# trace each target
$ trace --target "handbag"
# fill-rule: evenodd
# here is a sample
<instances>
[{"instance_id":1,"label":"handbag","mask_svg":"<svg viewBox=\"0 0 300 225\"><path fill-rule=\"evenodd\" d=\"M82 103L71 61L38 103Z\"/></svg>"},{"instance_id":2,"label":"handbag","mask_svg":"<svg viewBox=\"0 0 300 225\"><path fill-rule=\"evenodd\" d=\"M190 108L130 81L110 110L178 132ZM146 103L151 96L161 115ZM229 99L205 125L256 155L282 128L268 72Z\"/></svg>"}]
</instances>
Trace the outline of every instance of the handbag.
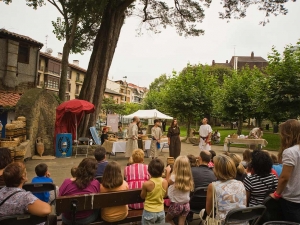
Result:
<instances>
[{"instance_id":1,"label":"handbag","mask_svg":"<svg viewBox=\"0 0 300 225\"><path fill-rule=\"evenodd\" d=\"M215 183L216 182L212 182L212 187L213 191L212 196L213 194L212 205L212 210L209 215L208 214L204 222L204 225L221 225L221 220L215 218L215 208L216 210L216 214L218 214L218 207L216 198Z\"/></svg>"}]
</instances>

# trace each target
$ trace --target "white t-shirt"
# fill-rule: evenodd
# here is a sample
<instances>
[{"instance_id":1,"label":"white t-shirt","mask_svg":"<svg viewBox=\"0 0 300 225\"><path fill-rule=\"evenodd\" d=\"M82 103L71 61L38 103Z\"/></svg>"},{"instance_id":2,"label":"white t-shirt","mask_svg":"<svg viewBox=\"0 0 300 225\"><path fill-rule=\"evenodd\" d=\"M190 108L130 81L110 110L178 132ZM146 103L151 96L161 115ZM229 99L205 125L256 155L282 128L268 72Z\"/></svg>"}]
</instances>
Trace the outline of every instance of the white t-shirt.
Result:
<instances>
[{"instance_id":1,"label":"white t-shirt","mask_svg":"<svg viewBox=\"0 0 300 225\"><path fill-rule=\"evenodd\" d=\"M295 145L291 147L284 150L282 155L283 159L282 158L283 165L292 166L294 167L293 171L287 184L287 185L282 194L283 198L289 201L297 203L300 203L300 172L299 174L300 168L300 150L299 145Z\"/></svg>"},{"instance_id":2,"label":"white t-shirt","mask_svg":"<svg viewBox=\"0 0 300 225\"><path fill-rule=\"evenodd\" d=\"M204 124L206 125L201 125L199 129L199 135L202 137L207 137L209 134L210 133L212 132L212 129L210 125L208 124Z\"/></svg>"},{"instance_id":3,"label":"white t-shirt","mask_svg":"<svg viewBox=\"0 0 300 225\"><path fill-rule=\"evenodd\" d=\"M179 190L175 188L175 184L173 184L169 186L168 191L168 195L171 202L178 203L188 203L190 199L190 191L185 191ZM174 183L175 181L175 175L173 174L172 173L170 178Z\"/></svg>"}]
</instances>

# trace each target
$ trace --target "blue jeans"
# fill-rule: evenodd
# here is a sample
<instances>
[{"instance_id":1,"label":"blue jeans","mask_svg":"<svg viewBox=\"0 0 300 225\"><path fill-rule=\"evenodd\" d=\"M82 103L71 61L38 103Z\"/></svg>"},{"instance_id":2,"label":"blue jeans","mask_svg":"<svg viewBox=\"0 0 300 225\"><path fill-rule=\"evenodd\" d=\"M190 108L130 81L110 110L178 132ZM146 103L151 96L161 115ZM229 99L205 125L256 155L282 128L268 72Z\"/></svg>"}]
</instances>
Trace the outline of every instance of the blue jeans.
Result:
<instances>
[{"instance_id":1,"label":"blue jeans","mask_svg":"<svg viewBox=\"0 0 300 225\"><path fill-rule=\"evenodd\" d=\"M165 213L164 211L158 212L152 212L146 211L144 208L142 218L142 225L147 225L156 224L165 223Z\"/></svg>"},{"instance_id":2,"label":"blue jeans","mask_svg":"<svg viewBox=\"0 0 300 225\"><path fill-rule=\"evenodd\" d=\"M283 213L284 219L287 221L300 223L300 203L296 203L286 200L282 198L278 201L280 201L281 208Z\"/></svg>"},{"instance_id":3,"label":"blue jeans","mask_svg":"<svg viewBox=\"0 0 300 225\"><path fill-rule=\"evenodd\" d=\"M76 219L76 224L80 224L80 225L82 224L83 225L91 223L95 221L99 218L99 210L94 210L94 212L88 217L81 219ZM68 225L72 225L72 220L67 219L67 218L62 215L62 219L63 223Z\"/></svg>"}]
</instances>

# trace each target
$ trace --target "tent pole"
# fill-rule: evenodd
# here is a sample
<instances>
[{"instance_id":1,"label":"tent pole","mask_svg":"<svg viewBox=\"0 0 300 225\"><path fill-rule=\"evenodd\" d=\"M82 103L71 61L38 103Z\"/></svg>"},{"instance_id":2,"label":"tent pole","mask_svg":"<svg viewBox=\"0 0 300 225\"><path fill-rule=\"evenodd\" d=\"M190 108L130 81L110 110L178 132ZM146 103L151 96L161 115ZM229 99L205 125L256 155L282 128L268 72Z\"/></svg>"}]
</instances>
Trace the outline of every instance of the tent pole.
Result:
<instances>
[{"instance_id":1,"label":"tent pole","mask_svg":"<svg viewBox=\"0 0 300 225\"><path fill-rule=\"evenodd\" d=\"M76 137L75 135L76 139L75 139L77 143L77 117L75 113L75 119L76 133Z\"/></svg>"}]
</instances>

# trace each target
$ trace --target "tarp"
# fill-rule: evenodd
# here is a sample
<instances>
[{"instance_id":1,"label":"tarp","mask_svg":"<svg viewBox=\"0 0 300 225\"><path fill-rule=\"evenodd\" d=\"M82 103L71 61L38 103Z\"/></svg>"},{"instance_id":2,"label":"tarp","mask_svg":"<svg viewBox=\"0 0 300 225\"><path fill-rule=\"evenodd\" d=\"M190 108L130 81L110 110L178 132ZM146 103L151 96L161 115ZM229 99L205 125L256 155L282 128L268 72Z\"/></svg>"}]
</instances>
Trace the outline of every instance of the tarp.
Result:
<instances>
[{"instance_id":1,"label":"tarp","mask_svg":"<svg viewBox=\"0 0 300 225\"><path fill-rule=\"evenodd\" d=\"M82 100L76 99L72 99L74 100L67 101L59 105L56 109L55 133L55 137L54 140L55 140L57 134L60 133L71 133L72 135L72 139L75 140L77 139L77 128L81 121L85 113L87 114L92 113L96 110L93 104L89 102Z\"/></svg>"},{"instance_id":2,"label":"tarp","mask_svg":"<svg viewBox=\"0 0 300 225\"><path fill-rule=\"evenodd\" d=\"M173 119L173 117L171 117L162 113L155 109L150 109L152 110L139 110L129 115L123 116L123 118L128 119L130 119L136 116L140 118L147 119Z\"/></svg>"}]
</instances>

